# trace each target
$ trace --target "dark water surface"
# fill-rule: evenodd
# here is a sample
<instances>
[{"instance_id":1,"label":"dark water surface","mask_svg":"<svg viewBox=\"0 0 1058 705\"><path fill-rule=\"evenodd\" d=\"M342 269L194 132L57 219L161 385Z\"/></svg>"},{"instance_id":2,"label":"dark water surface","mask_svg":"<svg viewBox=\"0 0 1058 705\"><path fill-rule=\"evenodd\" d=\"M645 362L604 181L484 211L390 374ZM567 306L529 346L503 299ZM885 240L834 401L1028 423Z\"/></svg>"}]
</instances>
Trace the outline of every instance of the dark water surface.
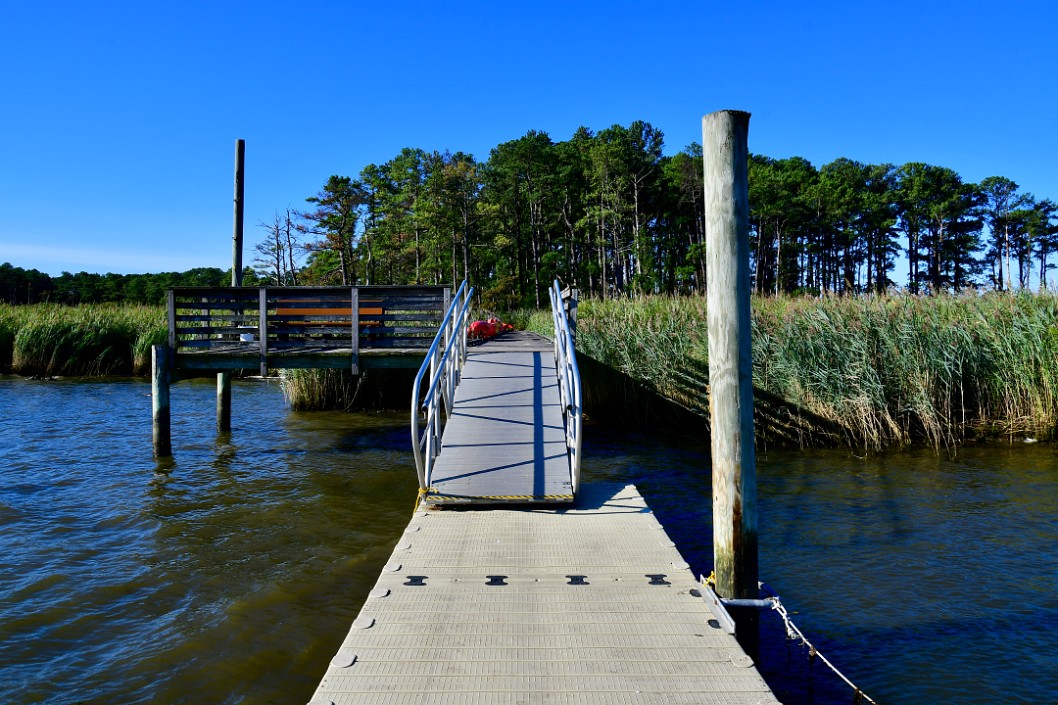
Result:
<instances>
[{"instance_id":1,"label":"dark water surface","mask_svg":"<svg viewBox=\"0 0 1058 705\"><path fill-rule=\"evenodd\" d=\"M214 430L213 385L187 382L173 387L173 461L159 465L151 457L149 384L133 380L39 382L0 376L0 703L306 703L410 516L416 485L405 414L290 413L275 382L235 382L232 435L218 438ZM1050 445L963 449L954 461L921 450L861 460L845 452L769 453L759 455L761 572L820 650L880 703L1058 703L1058 451ZM697 444L586 428L584 478L635 482L696 571L708 573L711 553L708 458ZM795 646L787 646L775 615L764 615L762 671L785 703L850 703L851 692Z\"/></svg>"}]
</instances>

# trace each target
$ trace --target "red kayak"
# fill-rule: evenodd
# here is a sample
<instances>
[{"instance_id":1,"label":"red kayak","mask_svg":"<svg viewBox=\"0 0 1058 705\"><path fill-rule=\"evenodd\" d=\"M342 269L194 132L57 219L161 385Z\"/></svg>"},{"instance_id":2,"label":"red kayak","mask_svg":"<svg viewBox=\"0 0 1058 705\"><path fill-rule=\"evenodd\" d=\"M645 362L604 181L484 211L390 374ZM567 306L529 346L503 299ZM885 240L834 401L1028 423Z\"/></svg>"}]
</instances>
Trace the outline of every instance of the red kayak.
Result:
<instances>
[{"instance_id":1,"label":"red kayak","mask_svg":"<svg viewBox=\"0 0 1058 705\"><path fill-rule=\"evenodd\" d=\"M491 318L487 321L479 320L471 323L468 328L468 338L482 340L494 337L506 331L513 330L513 326L509 324L501 322L496 318Z\"/></svg>"}]
</instances>

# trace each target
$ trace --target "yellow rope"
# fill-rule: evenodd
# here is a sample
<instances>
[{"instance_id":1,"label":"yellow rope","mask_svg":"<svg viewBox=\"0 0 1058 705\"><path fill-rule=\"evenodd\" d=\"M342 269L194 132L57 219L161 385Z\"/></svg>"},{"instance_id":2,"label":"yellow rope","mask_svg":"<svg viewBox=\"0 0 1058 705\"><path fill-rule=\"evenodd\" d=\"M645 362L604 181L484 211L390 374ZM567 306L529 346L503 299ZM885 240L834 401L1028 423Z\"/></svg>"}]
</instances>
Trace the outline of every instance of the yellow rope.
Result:
<instances>
[{"instance_id":1,"label":"yellow rope","mask_svg":"<svg viewBox=\"0 0 1058 705\"><path fill-rule=\"evenodd\" d=\"M424 497L430 492L430 488L419 488L416 498L413 510L413 515L418 509Z\"/></svg>"}]
</instances>

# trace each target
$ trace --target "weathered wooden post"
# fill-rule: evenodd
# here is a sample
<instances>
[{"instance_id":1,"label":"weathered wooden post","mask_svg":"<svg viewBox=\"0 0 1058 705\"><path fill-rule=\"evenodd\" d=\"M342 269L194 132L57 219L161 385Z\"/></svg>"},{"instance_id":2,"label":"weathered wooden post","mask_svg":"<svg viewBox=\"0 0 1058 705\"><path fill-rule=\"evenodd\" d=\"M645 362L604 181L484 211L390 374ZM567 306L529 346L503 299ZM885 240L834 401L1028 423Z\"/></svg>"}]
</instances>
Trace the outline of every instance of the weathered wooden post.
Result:
<instances>
[{"instance_id":1,"label":"weathered wooden post","mask_svg":"<svg viewBox=\"0 0 1058 705\"><path fill-rule=\"evenodd\" d=\"M569 326L572 339L575 347L576 341L578 310L579 289L567 287L562 292L563 304Z\"/></svg>"},{"instance_id":2,"label":"weathered wooden post","mask_svg":"<svg viewBox=\"0 0 1058 705\"><path fill-rule=\"evenodd\" d=\"M245 141L237 138L235 152L234 215L231 286L236 287L242 286L243 221L244 217L244 179ZM222 433L231 432L231 372L225 371L217 374L217 391L216 406L218 431Z\"/></svg>"},{"instance_id":3,"label":"weathered wooden post","mask_svg":"<svg viewBox=\"0 0 1058 705\"><path fill-rule=\"evenodd\" d=\"M235 163L234 206L233 248L232 255L233 268L232 275L232 287L241 286L242 280L243 258L242 254L243 246L244 192L245 141L241 139L236 139Z\"/></svg>"},{"instance_id":4,"label":"weathered wooden post","mask_svg":"<svg viewBox=\"0 0 1058 705\"><path fill-rule=\"evenodd\" d=\"M171 444L170 381L169 347L165 345L153 345L152 350L152 399L153 451L156 458L168 457L172 455Z\"/></svg>"},{"instance_id":5,"label":"weathered wooden post","mask_svg":"<svg viewBox=\"0 0 1058 705\"><path fill-rule=\"evenodd\" d=\"M748 137L749 112L721 111L703 116L704 196L707 238L707 282L712 470L714 557L717 594L726 598L758 598L758 573L756 499L756 474L754 440L749 268Z\"/></svg>"},{"instance_id":6,"label":"weathered wooden post","mask_svg":"<svg viewBox=\"0 0 1058 705\"><path fill-rule=\"evenodd\" d=\"M228 433L231 429L231 371L225 371L217 374L216 404L217 422L217 429L219 433Z\"/></svg>"}]
</instances>

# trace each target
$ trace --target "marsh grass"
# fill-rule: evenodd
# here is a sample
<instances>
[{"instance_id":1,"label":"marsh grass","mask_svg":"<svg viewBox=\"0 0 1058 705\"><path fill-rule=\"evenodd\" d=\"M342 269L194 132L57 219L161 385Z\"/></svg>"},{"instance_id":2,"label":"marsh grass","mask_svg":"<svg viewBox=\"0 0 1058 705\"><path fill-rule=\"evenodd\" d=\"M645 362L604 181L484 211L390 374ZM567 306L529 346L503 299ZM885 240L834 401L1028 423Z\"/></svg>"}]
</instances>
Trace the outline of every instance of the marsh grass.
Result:
<instances>
[{"instance_id":1,"label":"marsh grass","mask_svg":"<svg viewBox=\"0 0 1058 705\"><path fill-rule=\"evenodd\" d=\"M1054 438L1058 415L1058 294L993 294L927 297L897 296L799 298L766 297L753 300L753 350L758 432L795 445L837 444L873 450L922 442L940 448L981 436ZM656 296L630 300L580 301L577 345L585 380L585 408L634 416L652 414L651 396L708 421L708 344L705 299ZM0 370L35 376L126 374L150 374L150 346L166 342L167 326L162 308L106 305L67 307L58 305L0 306ZM376 371L358 378L338 370L284 371L283 386L292 409L406 408L412 371ZM550 313L520 309L502 317L517 326L551 336Z\"/></svg>"},{"instance_id":2,"label":"marsh grass","mask_svg":"<svg viewBox=\"0 0 1058 705\"><path fill-rule=\"evenodd\" d=\"M364 370L358 377L346 369L284 369L279 371L285 398L291 409L297 411L340 410L372 410L408 408L413 381L417 370L399 369L376 369Z\"/></svg>"},{"instance_id":3,"label":"marsh grass","mask_svg":"<svg viewBox=\"0 0 1058 705\"><path fill-rule=\"evenodd\" d=\"M980 434L1052 438L1055 429L1058 380L1058 298L1051 294L990 294L984 295L760 300L755 307L755 384L841 425L850 444L873 448L924 441L935 447L950 446Z\"/></svg>"},{"instance_id":4,"label":"marsh grass","mask_svg":"<svg viewBox=\"0 0 1058 705\"><path fill-rule=\"evenodd\" d=\"M168 334L164 311L156 307L129 305L88 305L72 307L55 304L40 304L31 306L0 305L0 367L26 376L66 376L128 374L148 374L150 370L150 346L166 342Z\"/></svg>"},{"instance_id":5,"label":"marsh grass","mask_svg":"<svg viewBox=\"0 0 1058 705\"><path fill-rule=\"evenodd\" d=\"M307 369L285 369L280 371L280 377L285 398L290 408L296 411L334 409L346 410L351 407L355 392L357 379L348 370L328 369L311 370Z\"/></svg>"},{"instance_id":6,"label":"marsh grass","mask_svg":"<svg viewBox=\"0 0 1058 705\"><path fill-rule=\"evenodd\" d=\"M1052 294L991 294L929 297L895 296L806 298L766 297L753 300L754 381L758 402L758 429L803 444L831 442L872 450L921 442L940 448L983 435L1054 437L1058 383L1058 297ZM654 297L579 303L578 351L703 418L708 417L708 346L705 298ZM528 328L549 335L549 315L524 315Z\"/></svg>"}]
</instances>

